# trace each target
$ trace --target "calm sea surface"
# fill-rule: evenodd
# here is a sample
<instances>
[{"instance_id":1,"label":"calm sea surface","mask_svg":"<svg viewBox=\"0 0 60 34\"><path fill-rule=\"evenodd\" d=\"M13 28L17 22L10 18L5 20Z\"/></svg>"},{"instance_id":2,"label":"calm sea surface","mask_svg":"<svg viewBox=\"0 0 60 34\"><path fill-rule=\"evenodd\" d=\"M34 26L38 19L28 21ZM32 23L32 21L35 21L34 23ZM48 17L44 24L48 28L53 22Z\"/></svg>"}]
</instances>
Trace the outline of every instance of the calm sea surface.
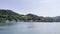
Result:
<instances>
[{"instance_id":1,"label":"calm sea surface","mask_svg":"<svg viewBox=\"0 0 60 34\"><path fill-rule=\"evenodd\" d=\"M60 22L18 22L14 24L0 24L0 34L60 34Z\"/></svg>"}]
</instances>

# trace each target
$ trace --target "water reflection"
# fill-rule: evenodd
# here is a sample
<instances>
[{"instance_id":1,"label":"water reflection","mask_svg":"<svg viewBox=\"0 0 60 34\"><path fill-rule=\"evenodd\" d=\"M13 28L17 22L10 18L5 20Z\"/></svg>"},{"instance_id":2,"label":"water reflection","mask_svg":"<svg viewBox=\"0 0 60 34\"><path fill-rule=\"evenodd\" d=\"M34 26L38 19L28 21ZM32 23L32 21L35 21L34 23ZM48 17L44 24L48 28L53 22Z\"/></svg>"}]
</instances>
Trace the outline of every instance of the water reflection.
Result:
<instances>
[{"instance_id":1,"label":"water reflection","mask_svg":"<svg viewBox=\"0 0 60 34\"><path fill-rule=\"evenodd\" d=\"M35 28L34 23L28 23L28 24L27 28L30 29L31 28Z\"/></svg>"},{"instance_id":2,"label":"water reflection","mask_svg":"<svg viewBox=\"0 0 60 34\"><path fill-rule=\"evenodd\" d=\"M27 23L23 23L23 22L17 22L16 24L13 24L11 25L11 24L8 24L8 25L5 24L5 25L4 24L0 26L0 32L1 34L60 34L60 23L34 23L32 22L32 23L29 23L27 22ZM3 26L4 25L4 26Z\"/></svg>"},{"instance_id":3,"label":"water reflection","mask_svg":"<svg viewBox=\"0 0 60 34\"><path fill-rule=\"evenodd\" d=\"M0 30L5 30L2 28L0 28Z\"/></svg>"}]
</instances>

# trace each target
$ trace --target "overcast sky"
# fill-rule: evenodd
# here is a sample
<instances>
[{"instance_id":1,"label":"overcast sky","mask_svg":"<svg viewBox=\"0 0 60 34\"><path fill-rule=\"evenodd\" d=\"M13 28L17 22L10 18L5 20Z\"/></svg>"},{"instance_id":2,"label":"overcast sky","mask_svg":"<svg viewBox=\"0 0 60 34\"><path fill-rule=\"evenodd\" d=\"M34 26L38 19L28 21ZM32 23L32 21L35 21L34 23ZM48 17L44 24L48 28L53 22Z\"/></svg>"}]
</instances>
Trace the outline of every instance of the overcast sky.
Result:
<instances>
[{"instance_id":1,"label":"overcast sky","mask_svg":"<svg viewBox=\"0 0 60 34\"><path fill-rule=\"evenodd\" d=\"M60 0L0 0L0 9L9 9L21 14L26 14L30 13L35 14L41 16L59 16L60 14Z\"/></svg>"}]
</instances>

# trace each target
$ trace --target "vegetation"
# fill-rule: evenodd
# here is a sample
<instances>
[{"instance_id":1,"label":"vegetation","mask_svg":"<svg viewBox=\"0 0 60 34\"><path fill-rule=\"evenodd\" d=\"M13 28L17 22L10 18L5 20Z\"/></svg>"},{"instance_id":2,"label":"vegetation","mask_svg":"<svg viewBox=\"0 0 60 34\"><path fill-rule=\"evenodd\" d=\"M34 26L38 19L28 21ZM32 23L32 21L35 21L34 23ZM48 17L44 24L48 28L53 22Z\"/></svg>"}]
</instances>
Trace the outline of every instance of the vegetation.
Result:
<instances>
[{"instance_id":1,"label":"vegetation","mask_svg":"<svg viewBox=\"0 0 60 34\"><path fill-rule=\"evenodd\" d=\"M11 10L6 10L2 9L1 11L0 9L0 22L3 21L9 20L10 21L15 20L16 21L20 20L19 21L29 22L27 21L39 22L60 22L60 16L54 17L47 17L39 16L32 14L23 15L16 13Z\"/></svg>"},{"instance_id":2,"label":"vegetation","mask_svg":"<svg viewBox=\"0 0 60 34\"><path fill-rule=\"evenodd\" d=\"M0 21L3 20L1 21L5 20L9 20L10 21L19 19L20 16L23 16L16 13L11 10L0 10Z\"/></svg>"}]
</instances>

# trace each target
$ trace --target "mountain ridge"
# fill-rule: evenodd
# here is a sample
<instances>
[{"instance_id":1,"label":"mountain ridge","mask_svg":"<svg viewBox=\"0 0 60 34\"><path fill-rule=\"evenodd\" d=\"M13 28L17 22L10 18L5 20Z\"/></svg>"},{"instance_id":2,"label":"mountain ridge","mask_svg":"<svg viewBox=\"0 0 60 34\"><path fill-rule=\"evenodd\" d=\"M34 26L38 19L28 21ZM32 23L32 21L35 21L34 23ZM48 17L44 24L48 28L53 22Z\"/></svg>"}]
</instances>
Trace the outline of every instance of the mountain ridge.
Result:
<instances>
[{"instance_id":1,"label":"mountain ridge","mask_svg":"<svg viewBox=\"0 0 60 34\"><path fill-rule=\"evenodd\" d=\"M40 16L33 14L29 14L25 15L19 14L11 10L6 10L2 9L4 10L0 10L0 21L3 20L1 21L5 20L6 22L6 20L13 21L11 20L19 21L17 20L28 22L28 21L31 22L29 21L38 22L60 22L60 16L52 17L46 17Z\"/></svg>"}]
</instances>

